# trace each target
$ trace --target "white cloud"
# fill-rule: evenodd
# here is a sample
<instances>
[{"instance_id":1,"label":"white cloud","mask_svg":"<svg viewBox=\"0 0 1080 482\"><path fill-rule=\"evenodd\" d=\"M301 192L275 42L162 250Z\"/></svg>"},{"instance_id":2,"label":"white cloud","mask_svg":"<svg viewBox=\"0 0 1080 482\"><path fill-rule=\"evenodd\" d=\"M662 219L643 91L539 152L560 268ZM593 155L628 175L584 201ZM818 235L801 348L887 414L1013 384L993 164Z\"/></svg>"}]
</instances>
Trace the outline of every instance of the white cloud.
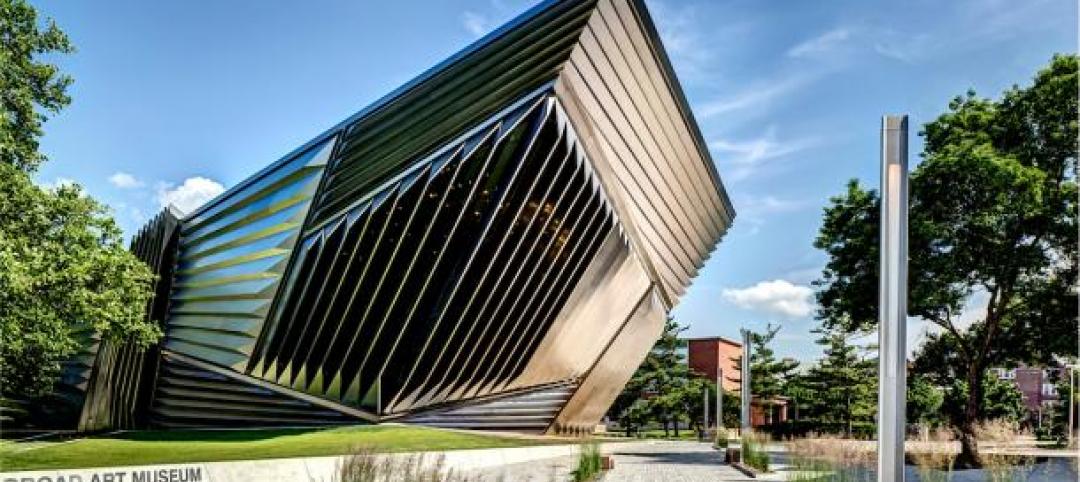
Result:
<instances>
[{"instance_id":1,"label":"white cloud","mask_svg":"<svg viewBox=\"0 0 1080 482\"><path fill-rule=\"evenodd\" d=\"M758 234L768 218L773 214L786 213L798 211L811 205L807 201L784 199L769 195L762 197L750 195L739 195L734 201L735 207L738 214L736 225L744 235L752 236ZM746 230L742 226L747 226Z\"/></svg>"},{"instance_id":2,"label":"white cloud","mask_svg":"<svg viewBox=\"0 0 1080 482\"><path fill-rule=\"evenodd\" d=\"M796 285L784 280L762 281L750 287L738 289L723 289L722 297L740 308L782 315L793 318L809 316L814 310L813 297L813 291L809 286Z\"/></svg>"},{"instance_id":3,"label":"white cloud","mask_svg":"<svg viewBox=\"0 0 1080 482\"><path fill-rule=\"evenodd\" d=\"M157 189L157 199L162 207L174 206L184 213L190 213L213 198L222 193L225 189L220 183L200 176L185 179L178 187L171 183L159 183Z\"/></svg>"},{"instance_id":4,"label":"white cloud","mask_svg":"<svg viewBox=\"0 0 1080 482\"><path fill-rule=\"evenodd\" d=\"M128 173L119 171L109 176L108 180L113 186L124 189L142 187L144 183Z\"/></svg>"},{"instance_id":5,"label":"white cloud","mask_svg":"<svg viewBox=\"0 0 1080 482\"><path fill-rule=\"evenodd\" d=\"M718 139L710 141L708 145L717 155L719 162L730 164L730 170L724 173L727 180L736 181L750 177L758 171L762 165L768 161L789 156L820 144L818 139L809 137L792 139L781 141L776 139L776 128L769 128L763 136L746 140Z\"/></svg>"},{"instance_id":6,"label":"white cloud","mask_svg":"<svg viewBox=\"0 0 1080 482\"><path fill-rule=\"evenodd\" d=\"M846 28L837 28L807 40L796 45L787 51L787 56L795 58L803 58L814 57L831 53L844 44L852 35L851 30Z\"/></svg>"},{"instance_id":7,"label":"white cloud","mask_svg":"<svg viewBox=\"0 0 1080 482\"><path fill-rule=\"evenodd\" d=\"M470 11L463 12L462 19L463 25L466 30L473 35L478 37L483 35L492 29L491 21L483 15Z\"/></svg>"},{"instance_id":8,"label":"white cloud","mask_svg":"<svg viewBox=\"0 0 1080 482\"><path fill-rule=\"evenodd\" d=\"M703 120L723 114L753 108L760 110L776 99L794 91L798 88L805 85L814 79L813 75L805 74L789 75L781 80L771 80L755 87L750 88L731 96L703 103L699 108L695 108L695 113L699 119Z\"/></svg>"},{"instance_id":9,"label":"white cloud","mask_svg":"<svg viewBox=\"0 0 1080 482\"><path fill-rule=\"evenodd\" d=\"M808 286L804 286L781 280L773 280L771 281L762 281L752 286L741 289L727 289L719 294L730 303L741 308L778 314L791 318L799 318L808 316L813 310L813 290Z\"/></svg>"}]
</instances>

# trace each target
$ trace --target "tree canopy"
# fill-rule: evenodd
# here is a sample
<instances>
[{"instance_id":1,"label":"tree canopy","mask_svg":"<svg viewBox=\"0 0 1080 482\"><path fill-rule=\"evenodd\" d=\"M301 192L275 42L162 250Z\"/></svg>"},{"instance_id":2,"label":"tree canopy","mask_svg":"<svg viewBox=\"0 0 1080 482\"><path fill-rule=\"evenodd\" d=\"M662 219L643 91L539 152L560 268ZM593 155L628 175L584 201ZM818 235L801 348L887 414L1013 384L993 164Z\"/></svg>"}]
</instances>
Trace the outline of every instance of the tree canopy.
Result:
<instances>
[{"instance_id":1,"label":"tree canopy","mask_svg":"<svg viewBox=\"0 0 1080 482\"><path fill-rule=\"evenodd\" d=\"M38 138L43 134L42 125L47 120L46 112L57 113L71 102L66 90L73 80L62 73L56 65L39 60L41 55L73 52L74 48L66 35L50 19L42 27L34 8L23 0L0 0L0 77L3 81L2 109L4 115L0 116L0 161L25 171L34 171L46 158L38 149Z\"/></svg>"},{"instance_id":2,"label":"tree canopy","mask_svg":"<svg viewBox=\"0 0 1080 482\"><path fill-rule=\"evenodd\" d=\"M53 65L37 60L41 54L72 52L68 38L50 21L42 28L32 7L22 0L0 0L0 77L4 86L0 125L0 313L0 397L28 398L48 394L57 380L61 362L73 356L89 334L107 339L131 340L140 345L150 344L161 335L157 324L144 319L144 309L151 296L154 277L151 269L122 247L120 231L105 206L93 200L77 186L40 187L33 182L31 174L45 158L37 149L46 112L57 112L70 101L65 91L71 80Z\"/></svg>"},{"instance_id":3,"label":"tree canopy","mask_svg":"<svg viewBox=\"0 0 1080 482\"><path fill-rule=\"evenodd\" d=\"M1047 67L1036 74L1033 86L1009 88L999 100L985 99L971 92L950 101L948 111L924 126L922 159L910 176L909 259L908 314L930 322L941 330L934 342L971 389L960 422L964 452L961 463L978 460L972 424L981 417L982 383L988 367L1016 361L1050 361L1054 355L1073 353L1077 344L1077 298L1074 290L1077 277L1077 189L1075 172L1077 146L1077 57L1056 55ZM878 297L878 245L879 193L850 181L845 192L829 201L815 245L829 256L821 279L816 281L819 318L826 328L864 334L876 328ZM970 327L960 320L966 302L981 293L988 301Z\"/></svg>"},{"instance_id":4,"label":"tree canopy","mask_svg":"<svg viewBox=\"0 0 1080 482\"><path fill-rule=\"evenodd\" d=\"M810 368L806 376L807 382L814 391L810 415L827 425L836 426L850 437L854 432L854 423L859 422L867 423L873 422L877 409L877 366L876 359L860 355L859 348L848 341L849 335L842 332L827 332L816 342L824 347L824 355L818 364Z\"/></svg>"}]
</instances>

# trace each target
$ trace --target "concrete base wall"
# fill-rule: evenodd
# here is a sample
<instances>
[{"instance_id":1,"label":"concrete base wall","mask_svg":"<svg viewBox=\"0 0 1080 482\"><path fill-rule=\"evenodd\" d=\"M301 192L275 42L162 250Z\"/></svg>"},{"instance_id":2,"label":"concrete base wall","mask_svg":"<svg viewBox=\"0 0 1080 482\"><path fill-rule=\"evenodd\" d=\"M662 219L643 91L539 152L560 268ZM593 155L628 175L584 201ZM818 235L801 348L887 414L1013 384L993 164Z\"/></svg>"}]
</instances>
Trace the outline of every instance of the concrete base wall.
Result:
<instances>
[{"instance_id":1,"label":"concrete base wall","mask_svg":"<svg viewBox=\"0 0 1080 482\"><path fill-rule=\"evenodd\" d=\"M295 481L326 482L333 481L346 456L317 457L256 460L141 466L110 467L64 470L49 470L0 473L0 482L239 482L243 481L276 482L291 482ZM580 445L552 445L512 448L466 450L422 453L425 466L434 466L441 457L445 469L459 472L575 455L580 451ZM601 450L608 454L617 447L627 447L637 442L603 444ZM401 453L381 456L404 460L420 454Z\"/></svg>"}]
</instances>

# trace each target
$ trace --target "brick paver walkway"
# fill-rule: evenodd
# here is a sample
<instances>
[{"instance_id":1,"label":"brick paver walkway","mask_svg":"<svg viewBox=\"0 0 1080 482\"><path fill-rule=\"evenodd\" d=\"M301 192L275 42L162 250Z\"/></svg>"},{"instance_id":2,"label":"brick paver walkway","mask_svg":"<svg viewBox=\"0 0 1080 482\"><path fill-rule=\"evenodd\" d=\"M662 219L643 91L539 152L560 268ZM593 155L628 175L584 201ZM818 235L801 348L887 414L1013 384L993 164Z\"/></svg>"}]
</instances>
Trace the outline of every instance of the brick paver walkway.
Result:
<instances>
[{"instance_id":1,"label":"brick paver walkway","mask_svg":"<svg viewBox=\"0 0 1080 482\"><path fill-rule=\"evenodd\" d=\"M687 442L659 442L645 445L639 444L615 451L615 468L606 475L603 482L625 482L668 481L677 482L732 481L751 480L735 469L721 463L720 454L707 443Z\"/></svg>"},{"instance_id":2,"label":"brick paver walkway","mask_svg":"<svg viewBox=\"0 0 1080 482\"><path fill-rule=\"evenodd\" d=\"M602 482L720 482L755 481L721 462L720 454L708 444L695 442L673 442L658 441L649 443L636 442L608 445L604 452L615 457L615 468L605 475ZM570 479L570 473L577 461L575 456L558 458L486 469L464 474L488 482L564 482Z\"/></svg>"}]
</instances>

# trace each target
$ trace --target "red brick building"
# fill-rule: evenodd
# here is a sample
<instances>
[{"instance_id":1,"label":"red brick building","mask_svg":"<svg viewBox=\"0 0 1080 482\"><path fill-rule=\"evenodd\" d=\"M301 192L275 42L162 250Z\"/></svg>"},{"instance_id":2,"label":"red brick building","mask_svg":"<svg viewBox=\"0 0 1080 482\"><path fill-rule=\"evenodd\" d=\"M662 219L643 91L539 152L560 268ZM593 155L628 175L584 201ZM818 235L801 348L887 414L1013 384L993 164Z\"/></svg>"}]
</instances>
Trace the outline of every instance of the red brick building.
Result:
<instances>
[{"instance_id":1,"label":"red brick building","mask_svg":"<svg viewBox=\"0 0 1080 482\"><path fill-rule=\"evenodd\" d=\"M739 391L741 384L741 380L739 360L742 354L742 344L722 337L709 337L707 338L696 338L687 340L688 354L687 358L689 367L700 375L710 380L716 380L718 370L722 369L724 379L722 383L725 391Z\"/></svg>"},{"instance_id":2,"label":"red brick building","mask_svg":"<svg viewBox=\"0 0 1080 482\"><path fill-rule=\"evenodd\" d=\"M692 370L708 380L716 380L719 370L723 376L722 384L725 391L739 393L741 388L741 373L740 360L743 348L741 343L721 337L687 338L687 363ZM751 400L751 426L757 427L788 420L787 399L779 398L763 402L756 397ZM738 410L737 402L725 402L725 409Z\"/></svg>"}]
</instances>

